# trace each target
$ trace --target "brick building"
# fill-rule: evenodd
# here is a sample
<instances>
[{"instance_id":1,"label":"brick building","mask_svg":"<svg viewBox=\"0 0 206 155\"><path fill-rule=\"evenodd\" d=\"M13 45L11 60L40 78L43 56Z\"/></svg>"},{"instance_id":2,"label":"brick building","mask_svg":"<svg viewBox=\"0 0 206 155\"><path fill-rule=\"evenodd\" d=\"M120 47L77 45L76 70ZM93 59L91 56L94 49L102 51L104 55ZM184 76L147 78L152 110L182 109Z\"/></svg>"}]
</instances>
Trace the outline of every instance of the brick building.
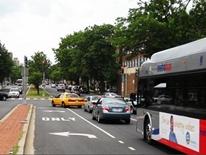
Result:
<instances>
[{"instance_id":1,"label":"brick building","mask_svg":"<svg viewBox=\"0 0 206 155\"><path fill-rule=\"evenodd\" d=\"M147 60L147 59L144 55L140 54L136 54L130 53L125 56L123 56L122 61L121 67L122 69L120 77L121 79L119 83L120 86L118 87L120 91L119 90L119 94L121 94L121 96L128 97L132 93L137 93L138 82L138 70L143 62Z\"/></svg>"}]
</instances>

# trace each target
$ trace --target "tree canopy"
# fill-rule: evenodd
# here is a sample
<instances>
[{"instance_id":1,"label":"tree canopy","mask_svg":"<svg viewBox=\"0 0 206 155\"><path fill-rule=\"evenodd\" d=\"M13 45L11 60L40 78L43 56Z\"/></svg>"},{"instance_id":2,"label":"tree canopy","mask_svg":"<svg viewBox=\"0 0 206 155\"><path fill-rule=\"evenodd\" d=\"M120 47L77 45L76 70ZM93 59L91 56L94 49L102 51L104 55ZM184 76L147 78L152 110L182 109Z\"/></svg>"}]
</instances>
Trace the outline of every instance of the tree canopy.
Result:
<instances>
[{"instance_id":1,"label":"tree canopy","mask_svg":"<svg viewBox=\"0 0 206 155\"><path fill-rule=\"evenodd\" d=\"M62 70L63 76L67 79L76 81L78 83L80 77L84 82L88 83L88 80L94 80L98 82L101 87L102 92L103 90L105 80L106 81L113 82L115 78L115 74L114 74L117 70L117 65L116 61L115 49L112 45L110 39L114 32L114 26L107 24L99 26L96 25L92 27L88 27L83 31L75 32L74 34L66 36L66 37L61 39L61 42L58 49L55 49L56 58L58 61Z\"/></svg>"},{"instance_id":2,"label":"tree canopy","mask_svg":"<svg viewBox=\"0 0 206 155\"><path fill-rule=\"evenodd\" d=\"M8 78L10 74L12 69L13 63L12 58L10 54L6 48L5 45L0 42L0 83L2 83L7 76Z\"/></svg>"},{"instance_id":3,"label":"tree canopy","mask_svg":"<svg viewBox=\"0 0 206 155\"><path fill-rule=\"evenodd\" d=\"M45 75L45 77L46 77L48 70L51 64L50 60L47 57L44 53L45 52L39 51L37 52L32 56L31 55L31 60L29 60L29 83L33 84L37 90L38 95L39 93L39 85L43 82L44 82L43 76Z\"/></svg>"}]
</instances>

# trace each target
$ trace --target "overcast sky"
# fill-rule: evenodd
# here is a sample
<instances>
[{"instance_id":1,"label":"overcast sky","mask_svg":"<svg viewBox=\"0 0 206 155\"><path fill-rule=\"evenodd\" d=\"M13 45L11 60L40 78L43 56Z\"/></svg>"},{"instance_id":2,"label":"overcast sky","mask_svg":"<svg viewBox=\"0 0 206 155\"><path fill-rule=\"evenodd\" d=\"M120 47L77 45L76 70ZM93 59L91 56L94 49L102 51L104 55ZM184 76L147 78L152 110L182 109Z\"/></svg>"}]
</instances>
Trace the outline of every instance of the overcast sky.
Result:
<instances>
[{"instance_id":1,"label":"overcast sky","mask_svg":"<svg viewBox=\"0 0 206 155\"><path fill-rule=\"evenodd\" d=\"M71 34L76 31L83 30L88 26L99 25L106 23L107 24L114 24L116 17L127 17L129 9L137 7L137 0L0 0L0 41L5 45L9 52L12 52L15 57L19 58L20 62L23 62L23 56L28 56L29 57L38 51L43 51L54 64L54 54L51 48L57 48L61 37L65 37L67 34Z\"/></svg>"}]
</instances>

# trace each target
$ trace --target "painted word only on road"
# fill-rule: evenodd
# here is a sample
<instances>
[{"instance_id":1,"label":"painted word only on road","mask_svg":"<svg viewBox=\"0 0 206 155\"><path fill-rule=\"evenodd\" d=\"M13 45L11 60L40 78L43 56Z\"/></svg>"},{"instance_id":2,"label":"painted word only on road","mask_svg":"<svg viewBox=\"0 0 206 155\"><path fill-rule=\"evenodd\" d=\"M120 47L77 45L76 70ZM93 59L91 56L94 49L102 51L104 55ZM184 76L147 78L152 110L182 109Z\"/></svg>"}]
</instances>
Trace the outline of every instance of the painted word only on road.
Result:
<instances>
[{"instance_id":1,"label":"painted word only on road","mask_svg":"<svg viewBox=\"0 0 206 155\"><path fill-rule=\"evenodd\" d=\"M74 117L70 117L66 119L62 117L42 117L42 121L64 121L68 122L71 121L75 121L75 118Z\"/></svg>"}]
</instances>

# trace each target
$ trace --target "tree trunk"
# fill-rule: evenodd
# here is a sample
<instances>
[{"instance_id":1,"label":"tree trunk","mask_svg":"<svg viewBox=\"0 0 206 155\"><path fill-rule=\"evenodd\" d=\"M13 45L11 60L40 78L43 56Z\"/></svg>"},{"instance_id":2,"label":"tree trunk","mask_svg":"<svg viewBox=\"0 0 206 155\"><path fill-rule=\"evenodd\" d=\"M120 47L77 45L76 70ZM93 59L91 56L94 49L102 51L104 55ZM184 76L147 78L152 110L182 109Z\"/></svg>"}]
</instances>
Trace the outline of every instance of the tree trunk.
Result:
<instances>
[{"instance_id":1,"label":"tree trunk","mask_svg":"<svg viewBox=\"0 0 206 155\"><path fill-rule=\"evenodd\" d=\"M88 92L90 92L90 88L89 79L87 79L86 82Z\"/></svg>"},{"instance_id":2,"label":"tree trunk","mask_svg":"<svg viewBox=\"0 0 206 155\"><path fill-rule=\"evenodd\" d=\"M35 87L37 91L37 95L39 95L39 86L37 84Z\"/></svg>"},{"instance_id":3,"label":"tree trunk","mask_svg":"<svg viewBox=\"0 0 206 155\"><path fill-rule=\"evenodd\" d=\"M104 93L105 91L105 85L104 81L100 81L100 93Z\"/></svg>"}]
</instances>

